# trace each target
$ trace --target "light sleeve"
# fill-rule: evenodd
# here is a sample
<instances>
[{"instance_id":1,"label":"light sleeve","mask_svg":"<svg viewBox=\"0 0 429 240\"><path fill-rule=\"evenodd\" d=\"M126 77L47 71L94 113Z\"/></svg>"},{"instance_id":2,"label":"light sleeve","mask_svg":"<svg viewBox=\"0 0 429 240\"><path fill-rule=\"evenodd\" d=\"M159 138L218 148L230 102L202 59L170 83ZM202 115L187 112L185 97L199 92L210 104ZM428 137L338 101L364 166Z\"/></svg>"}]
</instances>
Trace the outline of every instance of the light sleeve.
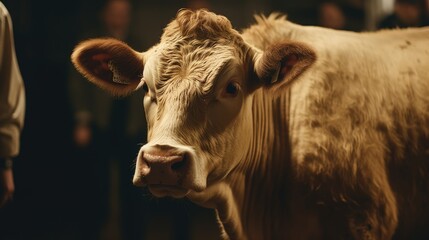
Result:
<instances>
[{"instance_id":1,"label":"light sleeve","mask_svg":"<svg viewBox=\"0 0 429 240\"><path fill-rule=\"evenodd\" d=\"M19 154L20 137L24 122L25 108L25 94L23 80L19 68L16 56L14 44L12 23L11 18L5 6L0 1L0 157L13 157Z\"/></svg>"}]
</instances>

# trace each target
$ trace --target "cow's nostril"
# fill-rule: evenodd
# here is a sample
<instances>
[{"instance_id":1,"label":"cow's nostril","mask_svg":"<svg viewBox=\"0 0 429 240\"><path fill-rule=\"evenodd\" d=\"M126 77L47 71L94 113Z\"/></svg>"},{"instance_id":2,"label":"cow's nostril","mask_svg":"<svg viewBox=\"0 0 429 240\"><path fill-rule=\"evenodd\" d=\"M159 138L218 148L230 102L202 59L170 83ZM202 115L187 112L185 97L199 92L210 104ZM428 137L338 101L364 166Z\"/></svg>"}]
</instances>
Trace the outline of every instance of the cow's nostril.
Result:
<instances>
[{"instance_id":1,"label":"cow's nostril","mask_svg":"<svg viewBox=\"0 0 429 240\"><path fill-rule=\"evenodd\" d=\"M176 162L171 165L171 169L176 171L184 167L185 166L187 159L186 161L186 156L185 154L181 160Z\"/></svg>"}]
</instances>

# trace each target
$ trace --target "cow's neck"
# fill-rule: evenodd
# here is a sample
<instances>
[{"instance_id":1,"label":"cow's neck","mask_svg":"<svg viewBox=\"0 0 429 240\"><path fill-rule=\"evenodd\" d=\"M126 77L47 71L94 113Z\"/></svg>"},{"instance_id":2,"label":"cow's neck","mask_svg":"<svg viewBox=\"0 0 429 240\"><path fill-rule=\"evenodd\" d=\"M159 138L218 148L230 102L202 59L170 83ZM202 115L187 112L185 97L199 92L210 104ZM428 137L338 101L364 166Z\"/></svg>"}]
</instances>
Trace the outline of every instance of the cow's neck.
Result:
<instances>
[{"instance_id":1,"label":"cow's neck","mask_svg":"<svg viewBox=\"0 0 429 240\"><path fill-rule=\"evenodd\" d=\"M288 131L288 94L277 97L273 97L273 93L265 93L261 90L255 93L253 103L253 132L252 143L247 156L242 162L244 163L240 170L243 177L245 191L241 197L242 201L241 208L241 215L243 226L246 232L250 232L255 239L275 239L279 237L274 235L270 236L266 234L276 234L283 226L277 226L279 218L284 219L284 212L289 185L290 169ZM264 232L252 232L258 229L262 229Z\"/></svg>"},{"instance_id":2,"label":"cow's neck","mask_svg":"<svg viewBox=\"0 0 429 240\"><path fill-rule=\"evenodd\" d=\"M286 194L291 191L286 191L290 185L289 175L290 168L287 118L288 114L287 102L288 95L273 98L271 94L264 94L261 89L254 93L251 107L252 111L248 116L252 121L251 142L248 150L241 160L241 164L223 181L210 187L202 193L194 193L189 196L191 200L202 206L213 208L217 210L219 220L230 239L247 239L250 235L252 239L275 239L280 237L275 235L283 230L279 220L284 218L284 211L288 196Z\"/></svg>"},{"instance_id":3,"label":"cow's neck","mask_svg":"<svg viewBox=\"0 0 429 240\"><path fill-rule=\"evenodd\" d=\"M252 133L250 146L239 167L230 174L224 187L229 187L228 197L218 210L219 217L230 237L236 239L232 235L240 228L238 237L243 238L240 234L242 230L245 235L254 239L277 239L283 237L275 234L283 234L284 230L280 223L279 219L285 219L285 206L288 197L286 194L291 191L286 191L290 185L289 175L290 168L288 134L288 109L287 104L289 94L273 98L273 93L265 94L260 90L253 95L251 119Z\"/></svg>"}]
</instances>

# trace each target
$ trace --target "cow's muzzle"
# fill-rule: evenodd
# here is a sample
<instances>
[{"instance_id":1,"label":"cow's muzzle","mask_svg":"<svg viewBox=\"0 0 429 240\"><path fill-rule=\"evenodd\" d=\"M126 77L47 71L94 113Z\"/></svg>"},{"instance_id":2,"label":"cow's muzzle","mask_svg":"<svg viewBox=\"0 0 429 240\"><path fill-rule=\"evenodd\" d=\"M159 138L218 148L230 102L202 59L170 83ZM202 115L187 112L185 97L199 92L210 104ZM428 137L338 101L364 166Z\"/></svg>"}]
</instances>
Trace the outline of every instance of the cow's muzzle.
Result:
<instances>
[{"instance_id":1,"label":"cow's muzzle","mask_svg":"<svg viewBox=\"0 0 429 240\"><path fill-rule=\"evenodd\" d=\"M169 196L178 197L183 197L194 187L192 183L193 176L192 172L193 164L192 153L191 153L185 149L168 145L154 145L152 146L144 146L139 153L137 160L135 174L133 180L133 184L137 186L148 186L150 191L157 197Z\"/></svg>"}]
</instances>

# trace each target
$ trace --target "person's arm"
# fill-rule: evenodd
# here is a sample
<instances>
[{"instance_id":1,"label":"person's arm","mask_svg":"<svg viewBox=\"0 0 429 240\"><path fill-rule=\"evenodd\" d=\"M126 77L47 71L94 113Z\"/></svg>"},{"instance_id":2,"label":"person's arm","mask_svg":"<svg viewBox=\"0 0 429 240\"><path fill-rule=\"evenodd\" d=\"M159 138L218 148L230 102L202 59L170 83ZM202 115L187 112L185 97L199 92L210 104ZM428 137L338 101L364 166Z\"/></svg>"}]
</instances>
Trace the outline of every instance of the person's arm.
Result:
<instances>
[{"instance_id":1,"label":"person's arm","mask_svg":"<svg viewBox=\"0 0 429 240\"><path fill-rule=\"evenodd\" d=\"M5 6L0 1L0 207L13 198L14 187L12 169L12 158L18 155L20 148L20 135L24 124L25 104L25 95L23 81L18 65L16 57L14 44L11 18Z\"/></svg>"}]
</instances>

